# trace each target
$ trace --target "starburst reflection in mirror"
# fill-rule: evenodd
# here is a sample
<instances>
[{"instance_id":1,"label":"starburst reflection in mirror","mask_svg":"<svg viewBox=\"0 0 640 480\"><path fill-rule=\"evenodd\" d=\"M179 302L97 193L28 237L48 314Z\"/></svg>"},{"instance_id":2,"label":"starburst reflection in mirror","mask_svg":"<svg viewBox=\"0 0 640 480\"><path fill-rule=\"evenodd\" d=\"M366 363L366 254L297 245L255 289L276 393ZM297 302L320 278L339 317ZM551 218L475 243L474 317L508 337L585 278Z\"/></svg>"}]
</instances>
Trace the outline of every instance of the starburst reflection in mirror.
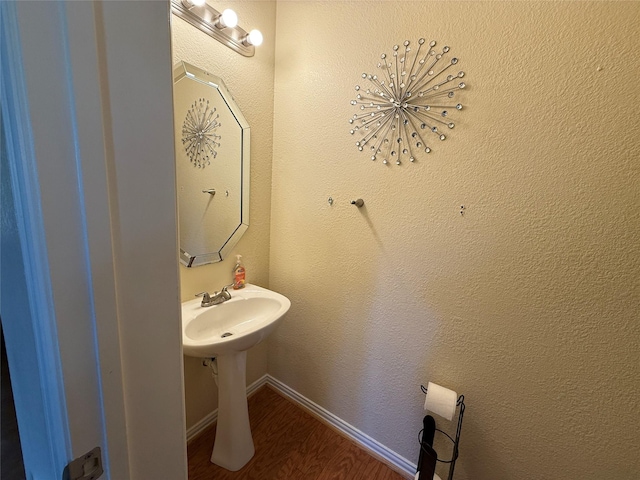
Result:
<instances>
[{"instance_id":1,"label":"starburst reflection in mirror","mask_svg":"<svg viewBox=\"0 0 640 480\"><path fill-rule=\"evenodd\" d=\"M384 165L392 161L399 165L406 159L413 163L419 154L431 152L434 143L446 140L448 132L456 126L451 119L451 115L463 109L462 104L457 102L456 94L467 86L463 80L464 71L457 71L459 59L451 55L448 45L436 50L436 41L426 43L424 38L420 38L415 47L407 40L401 45L394 45L391 57L384 53L380 57L377 74L362 73L363 85L355 85L356 98L350 102L360 110L348 120L351 125L350 134L361 137L355 143L360 151L368 151L372 161L380 159Z\"/></svg>"},{"instance_id":2,"label":"starburst reflection in mirror","mask_svg":"<svg viewBox=\"0 0 640 480\"><path fill-rule=\"evenodd\" d=\"M216 108L209 105L209 101L202 97L195 101L187 112L183 123L182 132L182 141L185 151L191 162L196 167L203 168L210 164L210 157L216 158L217 154L216 148L220 148L220 142L221 136L216 133L217 128L221 126L218 120L219 116L216 112Z\"/></svg>"}]
</instances>

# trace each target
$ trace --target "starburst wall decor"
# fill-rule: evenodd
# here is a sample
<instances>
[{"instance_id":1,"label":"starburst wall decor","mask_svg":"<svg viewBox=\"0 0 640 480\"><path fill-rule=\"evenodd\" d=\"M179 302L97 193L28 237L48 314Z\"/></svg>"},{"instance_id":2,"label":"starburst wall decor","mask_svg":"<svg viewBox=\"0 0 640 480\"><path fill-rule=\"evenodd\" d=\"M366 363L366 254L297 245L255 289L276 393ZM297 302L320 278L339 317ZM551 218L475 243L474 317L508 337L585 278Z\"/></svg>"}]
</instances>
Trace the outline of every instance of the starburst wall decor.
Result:
<instances>
[{"instance_id":1,"label":"starburst wall decor","mask_svg":"<svg viewBox=\"0 0 640 480\"><path fill-rule=\"evenodd\" d=\"M217 154L216 148L220 148L220 142L221 136L216 133L217 128L221 126L218 120L219 116L216 112L216 107L209 107L209 101L202 97L194 102L190 109L188 110L183 123L182 132L182 142L186 153L190 160L196 167L203 168L210 164L210 157L216 158Z\"/></svg>"},{"instance_id":2,"label":"starburst wall decor","mask_svg":"<svg viewBox=\"0 0 640 480\"><path fill-rule=\"evenodd\" d=\"M425 38L420 38L414 51L408 39L400 46L395 44L391 59L383 52L376 67L381 71L377 74L362 73L362 78L369 86L355 85L356 99L351 101L351 105L358 106L360 113L355 114L349 120L352 135L363 135L355 144L360 151L370 150L372 160L382 159L383 165L393 161L399 165L406 159L413 163L420 152L429 153L433 150L431 141L444 141L447 137L447 131L456 127L450 117L452 113L462 110L462 104L453 101L457 91L465 88L466 84L461 80L466 74L462 71L452 73L459 61L457 57L450 57L450 48L445 45L439 53L434 48L437 42L433 41L425 45Z\"/></svg>"}]
</instances>

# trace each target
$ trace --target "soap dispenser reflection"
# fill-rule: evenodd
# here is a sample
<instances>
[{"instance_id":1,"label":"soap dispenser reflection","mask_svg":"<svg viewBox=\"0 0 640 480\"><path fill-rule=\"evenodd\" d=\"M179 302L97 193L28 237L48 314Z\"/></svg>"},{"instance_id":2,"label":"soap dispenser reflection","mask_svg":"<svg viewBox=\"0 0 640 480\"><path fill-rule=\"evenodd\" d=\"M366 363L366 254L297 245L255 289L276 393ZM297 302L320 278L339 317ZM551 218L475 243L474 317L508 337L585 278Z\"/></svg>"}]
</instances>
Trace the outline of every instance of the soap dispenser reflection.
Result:
<instances>
[{"instance_id":1,"label":"soap dispenser reflection","mask_svg":"<svg viewBox=\"0 0 640 480\"><path fill-rule=\"evenodd\" d=\"M245 268L242 262L242 255L237 255L237 260L235 265L233 269L233 277L234 275L233 284L233 289L237 290L245 287L246 279L246 273Z\"/></svg>"}]
</instances>

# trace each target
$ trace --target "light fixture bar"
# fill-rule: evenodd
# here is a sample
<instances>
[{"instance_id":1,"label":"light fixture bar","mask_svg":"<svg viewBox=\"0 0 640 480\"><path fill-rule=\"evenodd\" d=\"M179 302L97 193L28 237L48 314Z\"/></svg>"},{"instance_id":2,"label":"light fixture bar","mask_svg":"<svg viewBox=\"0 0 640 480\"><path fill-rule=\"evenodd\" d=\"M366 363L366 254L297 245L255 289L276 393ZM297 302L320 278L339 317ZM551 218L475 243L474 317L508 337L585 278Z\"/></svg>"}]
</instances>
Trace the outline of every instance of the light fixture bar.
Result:
<instances>
[{"instance_id":1,"label":"light fixture bar","mask_svg":"<svg viewBox=\"0 0 640 480\"><path fill-rule=\"evenodd\" d=\"M249 57L254 56L255 52L255 46L245 41L248 36L247 32L239 26L222 28L215 25L222 14L207 4L199 6L188 0L171 0L172 13L176 15L200 30L228 47L244 56Z\"/></svg>"}]
</instances>

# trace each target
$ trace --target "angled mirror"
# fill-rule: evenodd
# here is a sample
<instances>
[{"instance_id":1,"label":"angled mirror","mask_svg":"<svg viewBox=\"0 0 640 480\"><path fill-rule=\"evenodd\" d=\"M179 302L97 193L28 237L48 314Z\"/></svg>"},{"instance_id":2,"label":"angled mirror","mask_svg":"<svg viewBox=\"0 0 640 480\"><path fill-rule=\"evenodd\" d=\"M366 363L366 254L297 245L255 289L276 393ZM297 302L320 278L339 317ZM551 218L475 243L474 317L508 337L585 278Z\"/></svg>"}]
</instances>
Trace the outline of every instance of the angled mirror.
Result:
<instances>
[{"instance_id":1,"label":"angled mirror","mask_svg":"<svg viewBox=\"0 0 640 480\"><path fill-rule=\"evenodd\" d=\"M180 255L180 262L188 268L221 261L231 250L249 226L249 199L250 127L222 80L214 75L182 61L174 67L174 125L175 133Z\"/></svg>"}]
</instances>

